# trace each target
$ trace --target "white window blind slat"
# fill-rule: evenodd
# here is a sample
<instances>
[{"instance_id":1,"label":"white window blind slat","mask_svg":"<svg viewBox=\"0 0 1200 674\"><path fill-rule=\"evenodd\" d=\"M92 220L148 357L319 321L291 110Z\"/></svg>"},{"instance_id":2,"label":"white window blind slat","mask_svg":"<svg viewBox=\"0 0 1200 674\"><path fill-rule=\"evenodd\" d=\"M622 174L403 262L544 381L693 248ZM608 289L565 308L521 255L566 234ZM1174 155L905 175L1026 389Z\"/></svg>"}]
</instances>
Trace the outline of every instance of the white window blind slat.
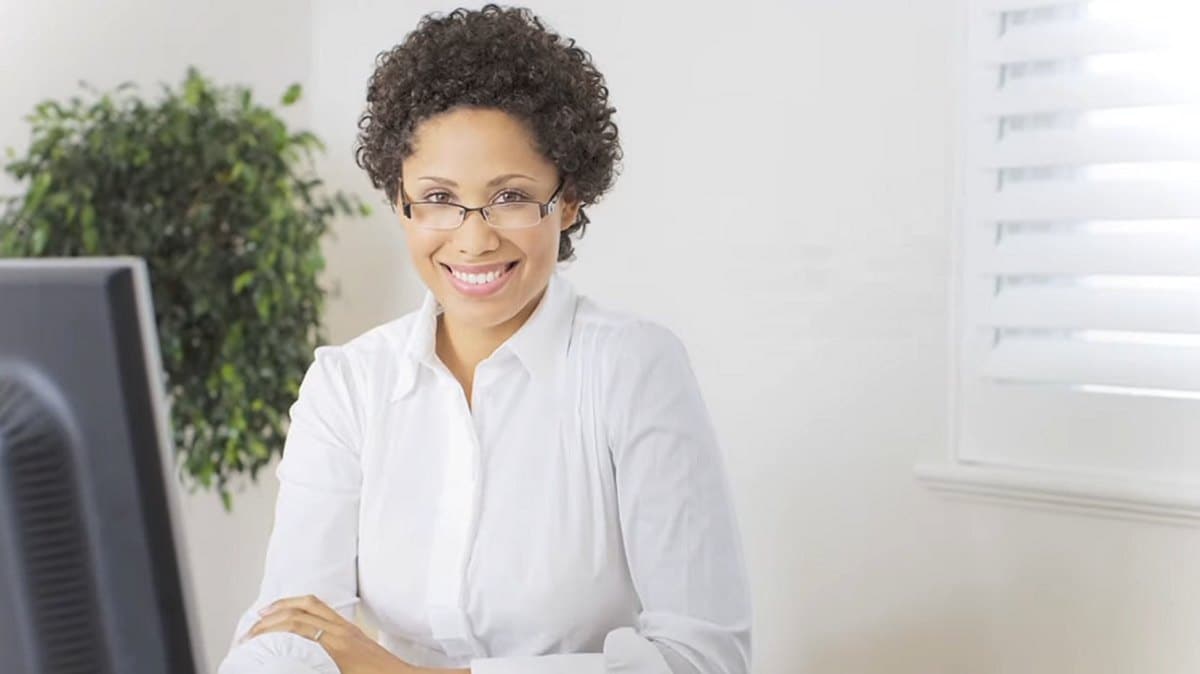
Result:
<instances>
[{"instance_id":1,"label":"white window blind slat","mask_svg":"<svg viewBox=\"0 0 1200 674\"><path fill-rule=\"evenodd\" d=\"M1015 31L1003 40L987 41L978 55L986 65L1076 59L1097 54L1118 53L1158 49L1176 44L1172 39L1165 40L1153 31L1118 24L1104 23L1089 23L1077 21L1057 21L1037 27Z\"/></svg>"},{"instance_id":2,"label":"white window blind slat","mask_svg":"<svg viewBox=\"0 0 1200 674\"><path fill-rule=\"evenodd\" d=\"M1136 339L1133 334L1078 331L1064 334L1006 333L991 350L983 368L984 375L993 379L1011 382L1045 383L1171 390L1183 392L1200 392L1200 339L1190 346L1186 343L1157 345L1115 341L1119 339ZM1089 341L1093 339L1112 341Z\"/></svg>"},{"instance_id":3,"label":"white window blind slat","mask_svg":"<svg viewBox=\"0 0 1200 674\"><path fill-rule=\"evenodd\" d=\"M1069 111L1180 105L1192 105L1200 103L1200 79L1169 85L1153 79L1145 79L1134 75L1112 74L1071 78L1031 80L1012 83L1003 90L995 90L982 101L980 112L990 118L1056 110Z\"/></svg>"},{"instance_id":4,"label":"white window blind slat","mask_svg":"<svg viewBox=\"0 0 1200 674\"><path fill-rule=\"evenodd\" d=\"M1077 279L1059 276L1000 279L1000 291L994 291L998 281L992 278L980 279L976 293L976 304L983 308L977 322L987 330L1038 326L1053 330L1104 330L1130 332L1145 331L1156 333L1200 333L1200 294L1193 290L1146 290L1135 288L1098 288L1081 285Z\"/></svg>"},{"instance_id":5,"label":"white window blind slat","mask_svg":"<svg viewBox=\"0 0 1200 674\"><path fill-rule=\"evenodd\" d=\"M1071 129L1035 132L1011 132L1005 143L991 144L980 159L989 168L1002 168L1028 166L1083 165L1087 164L1176 161L1200 161L1200 124L1192 128L1137 127L1130 129L1091 129L1083 130ZM1192 112L1200 119L1200 108Z\"/></svg>"},{"instance_id":6,"label":"white window blind slat","mask_svg":"<svg viewBox=\"0 0 1200 674\"><path fill-rule=\"evenodd\" d=\"M1081 276L1092 275L1156 275L1183 276L1194 274L1200 266L1200 225L1194 232L1173 234L1153 234L1134 231L1102 234L1083 234L1077 229L1065 229L1058 233L1038 234L1012 234L1004 236L991 247L991 254L982 261L984 268L997 275L1044 274Z\"/></svg>"},{"instance_id":7,"label":"white window blind slat","mask_svg":"<svg viewBox=\"0 0 1200 674\"><path fill-rule=\"evenodd\" d=\"M1027 10L1041 6L1044 7L1051 7L1056 3L1044 2L1039 3L1035 0L975 0L975 6L979 9L989 14L994 15L1007 11L1016 11ZM991 28L994 26L989 22L986 27Z\"/></svg>"},{"instance_id":8,"label":"white window blind slat","mask_svg":"<svg viewBox=\"0 0 1200 674\"><path fill-rule=\"evenodd\" d=\"M999 192L989 187L978 195L977 207L984 222L1007 221L1102 220L1164 219L1200 217L1200 189L1189 183L1180 184L1145 182L1126 182L1103 184L1085 183L1014 187ZM998 180L994 170L989 171L986 166L977 166L975 170L984 175L976 177L991 183Z\"/></svg>"}]
</instances>

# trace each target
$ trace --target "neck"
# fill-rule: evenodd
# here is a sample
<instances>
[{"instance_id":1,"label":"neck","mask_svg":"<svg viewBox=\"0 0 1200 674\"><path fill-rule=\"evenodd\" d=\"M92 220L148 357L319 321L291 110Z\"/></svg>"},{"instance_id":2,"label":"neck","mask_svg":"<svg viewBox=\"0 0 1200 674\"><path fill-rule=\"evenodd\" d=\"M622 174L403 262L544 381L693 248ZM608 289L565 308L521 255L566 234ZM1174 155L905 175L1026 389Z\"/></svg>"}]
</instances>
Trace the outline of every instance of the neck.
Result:
<instances>
[{"instance_id":1,"label":"neck","mask_svg":"<svg viewBox=\"0 0 1200 674\"><path fill-rule=\"evenodd\" d=\"M443 313L438 318L436 337L436 350L439 357L456 375L470 377L478 363L490 356L496 349L520 329L533 313L547 290L544 290L536 296L511 319L499 325L482 327L461 325L455 321L453 317Z\"/></svg>"}]
</instances>

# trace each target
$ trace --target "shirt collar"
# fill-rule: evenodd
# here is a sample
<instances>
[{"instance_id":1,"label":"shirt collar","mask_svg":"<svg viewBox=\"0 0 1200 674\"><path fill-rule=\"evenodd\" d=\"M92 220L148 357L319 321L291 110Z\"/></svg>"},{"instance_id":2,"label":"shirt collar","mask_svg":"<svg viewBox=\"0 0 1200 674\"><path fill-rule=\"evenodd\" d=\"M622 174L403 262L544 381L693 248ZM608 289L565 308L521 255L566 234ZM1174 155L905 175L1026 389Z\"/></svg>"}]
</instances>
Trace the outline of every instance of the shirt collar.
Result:
<instances>
[{"instance_id":1,"label":"shirt collar","mask_svg":"<svg viewBox=\"0 0 1200 674\"><path fill-rule=\"evenodd\" d=\"M534 380L547 383L551 381L559 365L566 356L576 310L577 296L573 287L567 279L555 271L551 276L544 296L527 321L501 347L510 349L527 369Z\"/></svg>"},{"instance_id":2,"label":"shirt collar","mask_svg":"<svg viewBox=\"0 0 1200 674\"><path fill-rule=\"evenodd\" d=\"M550 382L567 351L577 303L577 294L572 284L556 270L551 275L545 292L538 305L523 325L498 348L511 351L536 382ZM421 365L433 366L435 352L437 318L444 310L432 292L427 289L404 347L405 363L393 393L392 400L400 399L413 389Z\"/></svg>"}]
</instances>

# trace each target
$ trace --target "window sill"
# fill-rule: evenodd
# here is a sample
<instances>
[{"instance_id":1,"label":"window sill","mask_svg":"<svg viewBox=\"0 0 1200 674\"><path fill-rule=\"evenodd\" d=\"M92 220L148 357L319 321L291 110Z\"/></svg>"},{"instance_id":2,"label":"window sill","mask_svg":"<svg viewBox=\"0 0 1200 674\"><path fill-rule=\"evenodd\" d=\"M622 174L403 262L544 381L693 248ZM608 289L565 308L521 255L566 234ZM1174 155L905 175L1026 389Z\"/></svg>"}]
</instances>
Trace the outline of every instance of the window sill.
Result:
<instances>
[{"instance_id":1,"label":"window sill","mask_svg":"<svg viewBox=\"0 0 1200 674\"><path fill-rule=\"evenodd\" d=\"M918 464L914 471L917 478L931 489L944 495L982 501L1042 507L1079 513L1129 519L1162 521L1195 526L1200 524L1200 484L1194 484L1090 475L1057 470L946 462Z\"/></svg>"}]
</instances>

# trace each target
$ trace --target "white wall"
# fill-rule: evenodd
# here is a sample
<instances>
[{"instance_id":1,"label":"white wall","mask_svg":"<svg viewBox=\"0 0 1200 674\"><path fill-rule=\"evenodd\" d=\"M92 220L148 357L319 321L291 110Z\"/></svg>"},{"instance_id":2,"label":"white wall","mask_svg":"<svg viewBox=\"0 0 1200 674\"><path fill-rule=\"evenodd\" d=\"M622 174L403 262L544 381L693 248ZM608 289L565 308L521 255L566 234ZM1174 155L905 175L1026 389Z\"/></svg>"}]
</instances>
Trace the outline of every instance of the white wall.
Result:
<instances>
[{"instance_id":1,"label":"white wall","mask_svg":"<svg viewBox=\"0 0 1200 674\"><path fill-rule=\"evenodd\" d=\"M101 3L82 0L58 0L42 3L0 0L0 99L0 147L26 148L30 131L22 118L40 100L78 95L77 81L83 79L104 90L127 80L136 82L153 96L158 82L179 83L192 63L217 82L250 84L261 101L275 102L291 82L308 80L310 16L307 6L284 0L261 0L245 3L232 0L188 3L123 0ZM272 468L263 472L261 484L236 496L234 517L227 514L213 495L204 491L185 497L183 514L199 606L200 620L209 661L215 666L217 655L226 649L237 618L253 598L259 582L276 487ZM307 126L308 102L304 99L294 107L281 111L290 124ZM12 194L15 184L5 176L0 176L0 193Z\"/></svg>"},{"instance_id":2,"label":"white wall","mask_svg":"<svg viewBox=\"0 0 1200 674\"><path fill-rule=\"evenodd\" d=\"M960 0L821 0L736 3L534 2L541 16L592 52L611 89L627 157L615 191L591 213L593 223L568 274L580 290L604 302L653 316L675 328L687 343L728 457L750 565L756 612L756 673L910 674L1113 672L1191 672L1199 669L1200 577L1191 572L1200 556L1197 530L946 500L931 495L911 478L915 461L944 453L947 440L949 193L953 168L954 67ZM241 77L271 90L308 72L307 120L330 147L321 168L333 184L354 189L378 203L351 157L356 121L375 54L403 39L425 10L449 10L458 3L311 0L311 22L300 8L281 20L284 3L257 4L245 22L220 29L210 7L159 12L148 2L121 4L138 15L137 29L90 36L94 8L74 27L51 24L51 13L0 0L0 27L12 13L37 25L17 46L0 40L0 58L48 59L61 75L51 83L20 74L25 109L38 96L61 92L80 72L95 69L110 79L174 75L184 61L173 41L145 34L206 25L193 57L224 77ZM338 343L416 306L421 293L393 214L382 206L371 220L345 223L328 246L330 283L342 289L327 315L332 339ZM206 633L224 638L259 574L273 484L240 497L238 519L225 519L207 498L189 506L191 538L221 555L197 554ZM142 51L174 65L121 55L138 49L106 47L116 37L148 44ZM12 121L0 121L0 144L12 137ZM227 557L236 539L240 561Z\"/></svg>"}]
</instances>

